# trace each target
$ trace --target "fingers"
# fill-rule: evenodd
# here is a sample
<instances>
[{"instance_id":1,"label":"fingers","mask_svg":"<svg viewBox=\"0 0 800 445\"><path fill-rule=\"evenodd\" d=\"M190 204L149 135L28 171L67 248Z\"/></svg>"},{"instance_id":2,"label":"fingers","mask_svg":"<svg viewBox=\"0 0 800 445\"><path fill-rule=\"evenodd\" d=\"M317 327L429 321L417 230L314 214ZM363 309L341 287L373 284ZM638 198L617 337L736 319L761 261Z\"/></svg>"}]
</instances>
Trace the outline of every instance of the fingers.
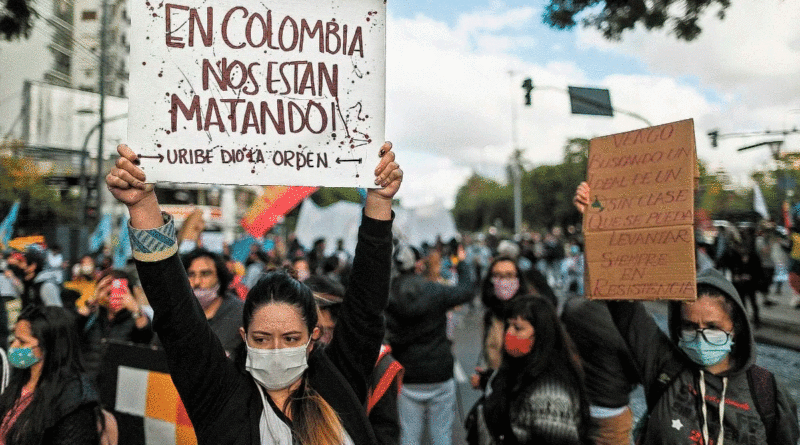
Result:
<instances>
[{"instance_id":1,"label":"fingers","mask_svg":"<svg viewBox=\"0 0 800 445\"><path fill-rule=\"evenodd\" d=\"M395 154L392 150L392 146L391 142L386 141L382 146L379 153L381 159L374 172L375 177L380 175L380 174L385 168L389 163L393 162L395 158ZM378 184L378 182L375 183Z\"/></svg>"},{"instance_id":2,"label":"fingers","mask_svg":"<svg viewBox=\"0 0 800 445\"><path fill-rule=\"evenodd\" d=\"M388 186L392 182L398 179L402 178L403 173L399 166L396 162L392 161L385 166L380 172L376 173L377 176L375 180L375 184L384 187Z\"/></svg>"}]
</instances>

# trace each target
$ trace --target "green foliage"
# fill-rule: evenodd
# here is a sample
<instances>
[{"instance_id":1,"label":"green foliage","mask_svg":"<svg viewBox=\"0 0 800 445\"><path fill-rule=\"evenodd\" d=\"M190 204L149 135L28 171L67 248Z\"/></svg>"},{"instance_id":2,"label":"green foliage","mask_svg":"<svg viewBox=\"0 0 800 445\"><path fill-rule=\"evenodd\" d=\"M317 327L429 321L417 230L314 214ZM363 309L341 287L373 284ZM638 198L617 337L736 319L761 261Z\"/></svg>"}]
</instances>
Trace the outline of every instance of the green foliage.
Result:
<instances>
[{"instance_id":1,"label":"green foliage","mask_svg":"<svg viewBox=\"0 0 800 445\"><path fill-rule=\"evenodd\" d=\"M571 139L565 147L564 161L560 164L538 166L529 171L523 171L521 178L522 212L523 221L536 230L558 225L580 224L580 215L571 203L577 185L585 178L587 159L588 139ZM460 230L473 231L481 230L500 221L503 227L513 227L514 202L513 195L513 185L503 185L474 173L457 192L453 213L456 224Z\"/></svg>"},{"instance_id":2,"label":"green foliage","mask_svg":"<svg viewBox=\"0 0 800 445\"><path fill-rule=\"evenodd\" d=\"M54 217L63 216L66 210L62 204L58 193L46 185L45 176L39 170L35 163L25 158L6 156L0 156L0 210L1 214L5 214L17 199L21 202L19 220L38 220L43 221L54 220ZM0 147L0 151L9 151L13 152L19 150L22 146L17 142L4 142Z\"/></svg>"},{"instance_id":3,"label":"green foliage","mask_svg":"<svg viewBox=\"0 0 800 445\"><path fill-rule=\"evenodd\" d=\"M709 7L716 5L720 8L717 14L720 20L724 18L725 11L730 5L730 0L657 0L653 1L637 0L620 1L616 0L551 0L544 10L543 21L549 26L559 29L571 29L580 21L584 27L593 27L601 31L604 37L610 40L619 40L624 32L634 29L639 24L650 30L663 28L668 22L677 39L688 41L695 39L702 31L698 24L698 20Z\"/></svg>"}]
</instances>

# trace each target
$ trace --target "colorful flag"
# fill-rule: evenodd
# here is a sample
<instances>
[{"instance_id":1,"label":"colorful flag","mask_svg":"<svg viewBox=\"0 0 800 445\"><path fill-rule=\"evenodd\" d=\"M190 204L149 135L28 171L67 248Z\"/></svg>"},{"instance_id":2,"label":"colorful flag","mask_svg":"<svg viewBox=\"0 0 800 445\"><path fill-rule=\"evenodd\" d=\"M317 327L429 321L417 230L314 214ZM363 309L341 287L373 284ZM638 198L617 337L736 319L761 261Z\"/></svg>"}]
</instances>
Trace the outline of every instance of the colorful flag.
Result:
<instances>
[{"instance_id":1,"label":"colorful flag","mask_svg":"<svg viewBox=\"0 0 800 445\"><path fill-rule=\"evenodd\" d=\"M264 194L255 201L241 221L242 227L254 237L260 238L279 221L278 220L294 208L299 203L318 189L318 187L292 186L268 186L264 188Z\"/></svg>"},{"instance_id":2,"label":"colorful flag","mask_svg":"<svg viewBox=\"0 0 800 445\"><path fill-rule=\"evenodd\" d=\"M8 214L0 224L0 245L5 248L8 244L11 239L14 229L14 225L16 221L18 214L20 203L18 200L13 205L11 209Z\"/></svg>"},{"instance_id":3,"label":"colorful flag","mask_svg":"<svg viewBox=\"0 0 800 445\"><path fill-rule=\"evenodd\" d=\"M182 402L168 372L164 350L110 340L107 345L98 382L101 400L112 412L118 423L120 445L131 444L151 445L160 444L197 445L195 433Z\"/></svg>"},{"instance_id":4,"label":"colorful flag","mask_svg":"<svg viewBox=\"0 0 800 445\"><path fill-rule=\"evenodd\" d=\"M90 236L90 243L89 247L91 252L95 252L100 249L112 234L112 217L108 214L104 214L102 217L95 230Z\"/></svg>"}]
</instances>

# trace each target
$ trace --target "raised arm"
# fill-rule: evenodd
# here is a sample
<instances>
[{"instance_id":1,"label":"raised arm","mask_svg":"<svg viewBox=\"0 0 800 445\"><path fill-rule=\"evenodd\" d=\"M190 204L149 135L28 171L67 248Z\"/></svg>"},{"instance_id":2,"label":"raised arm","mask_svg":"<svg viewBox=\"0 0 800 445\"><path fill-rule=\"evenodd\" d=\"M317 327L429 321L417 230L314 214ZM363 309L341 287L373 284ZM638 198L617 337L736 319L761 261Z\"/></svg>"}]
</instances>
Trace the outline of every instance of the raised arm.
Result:
<instances>
[{"instance_id":1,"label":"raised arm","mask_svg":"<svg viewBox=\"0 0 800 445\"><path fill-rule=\"evenodd\" d=\"M391 263L392 237L391 233L392 219L391 203L402 182L403 174L396 162L390 142L382 147L381 159L375 171L376 178L375 183L383 188L369 189L361 224L349 284L332 340L325 352L350 384L362 402L366 400L367 379L374 368L384 334L383 313L388 299Z\"/></svg>"},{"instance_id":2,"label":"raised arm","mask_svg":"<svg viewBox=\"0 0 800 445\"><path fill-rule=\"evenodd\" d=\"M145 183L146 178L144 172L136 166L139 164L138 157L127 145L122 144L118 146L117 150L120 156L115 163L115 167L111 169L106 178L108 188L116 199L127 206L130 214L130 223L132 227L142 230L152 229L164 225L161 213L154 190L154 185Z\"/></svg>"}]
</instances>

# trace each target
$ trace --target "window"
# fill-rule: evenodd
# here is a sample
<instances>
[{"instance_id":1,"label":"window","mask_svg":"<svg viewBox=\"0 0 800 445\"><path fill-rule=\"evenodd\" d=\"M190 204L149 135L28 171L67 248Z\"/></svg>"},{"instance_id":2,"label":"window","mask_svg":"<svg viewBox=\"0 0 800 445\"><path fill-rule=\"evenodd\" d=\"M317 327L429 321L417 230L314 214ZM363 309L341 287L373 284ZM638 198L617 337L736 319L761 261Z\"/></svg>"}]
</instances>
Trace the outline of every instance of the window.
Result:
<instances>
[{"instance_id":1,"label":"window","mask_svg":"<svg viewBox=\"0 0 800 445\"><path fill-rule=\"evenodd\" d=\"M81 19L84 21L97 20L97 11L93 10L83 10L82 13Z\"/></svg>"}]
</instances>

